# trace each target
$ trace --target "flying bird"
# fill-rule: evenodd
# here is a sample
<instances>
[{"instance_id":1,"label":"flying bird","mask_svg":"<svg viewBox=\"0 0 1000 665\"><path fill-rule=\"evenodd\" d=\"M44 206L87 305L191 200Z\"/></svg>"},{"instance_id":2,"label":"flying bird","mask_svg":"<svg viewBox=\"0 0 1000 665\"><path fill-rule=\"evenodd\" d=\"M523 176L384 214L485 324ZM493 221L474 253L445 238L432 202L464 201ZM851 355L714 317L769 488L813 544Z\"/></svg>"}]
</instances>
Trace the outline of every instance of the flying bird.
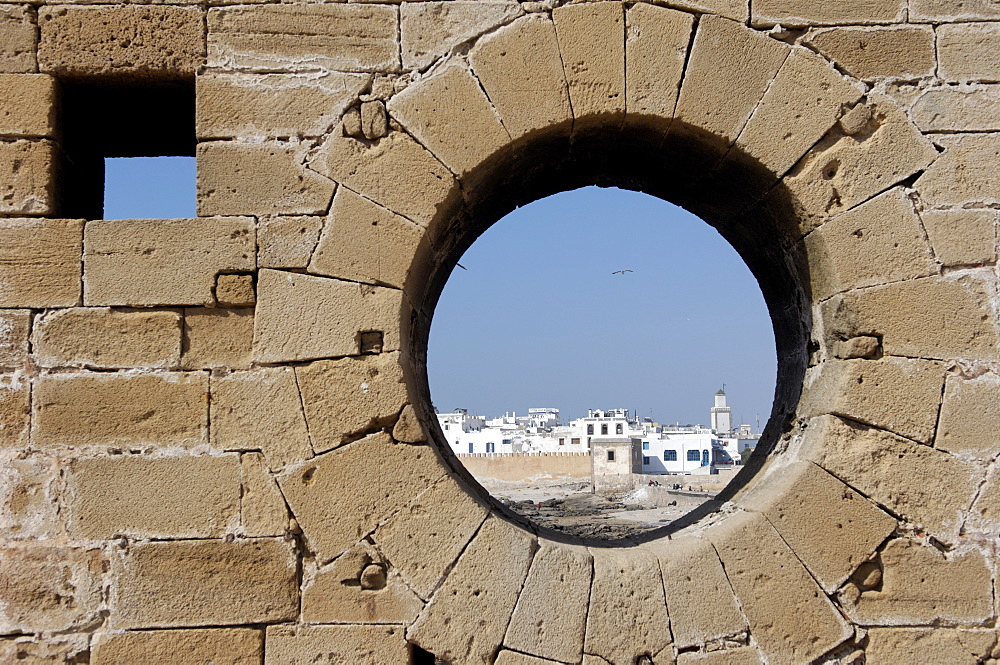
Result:
<instances>
[{"instance_id":1,"label":"flying bird","mask_svg":"<svg viewBox=\"0 0 1000 665\"><path fill-rule=\"evenodd\" d=\"M625 269L621 270L614 271L610 274L620 274L624 275L624 274L633 272L633 270L628 269Z\"/></svg>"},{"instance_id":2,"label":"flying bird","mask_svg":"<svg viewBox=\"0 0 1000 665\"><path fill-rule=\"evenodd\" d=\"M463 266L459 263L456 263L456 265L460 268L464 270L468 270L467 268Z\"/></svg>"}]
</instances>

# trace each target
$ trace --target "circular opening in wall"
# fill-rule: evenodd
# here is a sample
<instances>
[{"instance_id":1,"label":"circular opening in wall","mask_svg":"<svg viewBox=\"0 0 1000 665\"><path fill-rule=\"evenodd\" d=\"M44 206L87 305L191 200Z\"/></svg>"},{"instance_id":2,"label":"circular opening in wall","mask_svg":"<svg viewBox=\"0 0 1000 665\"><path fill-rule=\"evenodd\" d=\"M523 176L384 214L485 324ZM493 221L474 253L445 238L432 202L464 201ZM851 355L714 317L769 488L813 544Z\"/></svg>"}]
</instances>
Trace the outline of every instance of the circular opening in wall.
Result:
<instances>
[{"instance_id":1,"label":"circular opening in wall","mask_svg":"<svg viewBox=\"0 0 1000 665\"><path fill-rule=\"evenodd\" d=\"M428 342L427 371L433 405L444 441L469 473L504 506L544 527L584 537L619 539L666 527L720 493L749 459L771 414L777 369L774 328L757 281L735 250L716 230L682 209L653 196L626 190L590 186L549 196L513 211L483 234L460 258L437 301Z\"/></svg>"}]
</instances>

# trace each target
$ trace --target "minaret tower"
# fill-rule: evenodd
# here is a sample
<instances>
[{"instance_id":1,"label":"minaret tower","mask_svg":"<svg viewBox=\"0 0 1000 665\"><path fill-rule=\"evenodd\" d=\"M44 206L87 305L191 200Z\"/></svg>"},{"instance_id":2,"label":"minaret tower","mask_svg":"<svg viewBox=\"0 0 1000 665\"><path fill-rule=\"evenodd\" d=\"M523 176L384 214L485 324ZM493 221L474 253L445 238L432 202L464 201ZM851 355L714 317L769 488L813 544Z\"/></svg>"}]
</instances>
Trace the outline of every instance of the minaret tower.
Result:
<instances>
[{"instance_id":1,"label":"minaret tower","mask_svg":"<svg viewBox=\"0 0 1000 665\"><path fill-rule=\"evenodd\" d=\"M711 411L711 428L718 434L728 433L732 431L731 414L731 410L726 403L726 394L723 387L715 393L715 404Z\"/></svg>"}]
</instances>

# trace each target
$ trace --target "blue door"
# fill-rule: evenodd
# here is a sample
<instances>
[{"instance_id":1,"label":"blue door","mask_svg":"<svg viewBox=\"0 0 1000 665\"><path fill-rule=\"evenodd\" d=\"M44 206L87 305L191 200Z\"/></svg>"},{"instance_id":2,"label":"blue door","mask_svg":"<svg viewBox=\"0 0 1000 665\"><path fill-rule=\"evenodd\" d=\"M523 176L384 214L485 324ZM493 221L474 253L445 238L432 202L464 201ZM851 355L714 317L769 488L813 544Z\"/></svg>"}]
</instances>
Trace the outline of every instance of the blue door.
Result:
<instances>
[{"instance_id":1,"label":"blue door","mask_svg":"<svg viewBox=\"0 0 1000 665\"><path fill-rule=\"evenodd\" d=\"M702 455L702 466L708 466L709 464L709 451L707 450L703 450Z\"/></svg>"},{"instance_id":2,"label":"blue door","mask_svg":"<svg viewBox=\"0 0 1000 665\"><path fill-rule=\"evenodd\" d=\"M469 454L473 454L474 450L474 446L473 442L470 442L468 445L468 449Z\"/></svg>"}]
</instances>

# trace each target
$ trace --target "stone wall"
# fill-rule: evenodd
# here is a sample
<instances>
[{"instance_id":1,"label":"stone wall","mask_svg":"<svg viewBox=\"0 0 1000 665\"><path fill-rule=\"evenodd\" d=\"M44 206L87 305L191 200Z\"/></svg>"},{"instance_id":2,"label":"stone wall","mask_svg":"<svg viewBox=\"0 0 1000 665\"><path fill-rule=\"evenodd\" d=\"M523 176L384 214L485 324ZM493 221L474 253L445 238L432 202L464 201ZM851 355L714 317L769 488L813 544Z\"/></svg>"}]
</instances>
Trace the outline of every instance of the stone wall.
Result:
<instances>
[{"instance_id":1,"label":"stone wall","mask_svg":"<svg viewBox=\"0 0 1000 665\"><path fill-rule=\"evenodd\" d=\"M1000 7L988 0L666 0L659 4L472 1L381 3L66 3L0 3L0 526L0 662L407 663L437 656L451 663L661 664L987 662L996 655L995 545L1000 526L996 224L1000 198ZM424 364L430 317L443 284L464 249L512 207L566 189L593 183L636 188L684 205L721 231L758 278L774 322L780 366L774 411L755 455L713 512L680 531L622 543L571 542L517 519L489 499L447 451L431 411ZM129 154L192 154L198 157L197 219L101 221L101 158Z\"/></svg>"},{"instance_id":2,"label":"stone wall","mask_svg":"<svg viewBox=\"0 0 1000 665\"><path fill-rule=\"evenodd\" d=\"M455 455L467 471L478 479L486 478L507 481L546 480L560 478L589 480L591 472L591 461L589 453L542 453L536 454L499 453L495 454L461 454Z\"/></svg>"}]
</instances>

